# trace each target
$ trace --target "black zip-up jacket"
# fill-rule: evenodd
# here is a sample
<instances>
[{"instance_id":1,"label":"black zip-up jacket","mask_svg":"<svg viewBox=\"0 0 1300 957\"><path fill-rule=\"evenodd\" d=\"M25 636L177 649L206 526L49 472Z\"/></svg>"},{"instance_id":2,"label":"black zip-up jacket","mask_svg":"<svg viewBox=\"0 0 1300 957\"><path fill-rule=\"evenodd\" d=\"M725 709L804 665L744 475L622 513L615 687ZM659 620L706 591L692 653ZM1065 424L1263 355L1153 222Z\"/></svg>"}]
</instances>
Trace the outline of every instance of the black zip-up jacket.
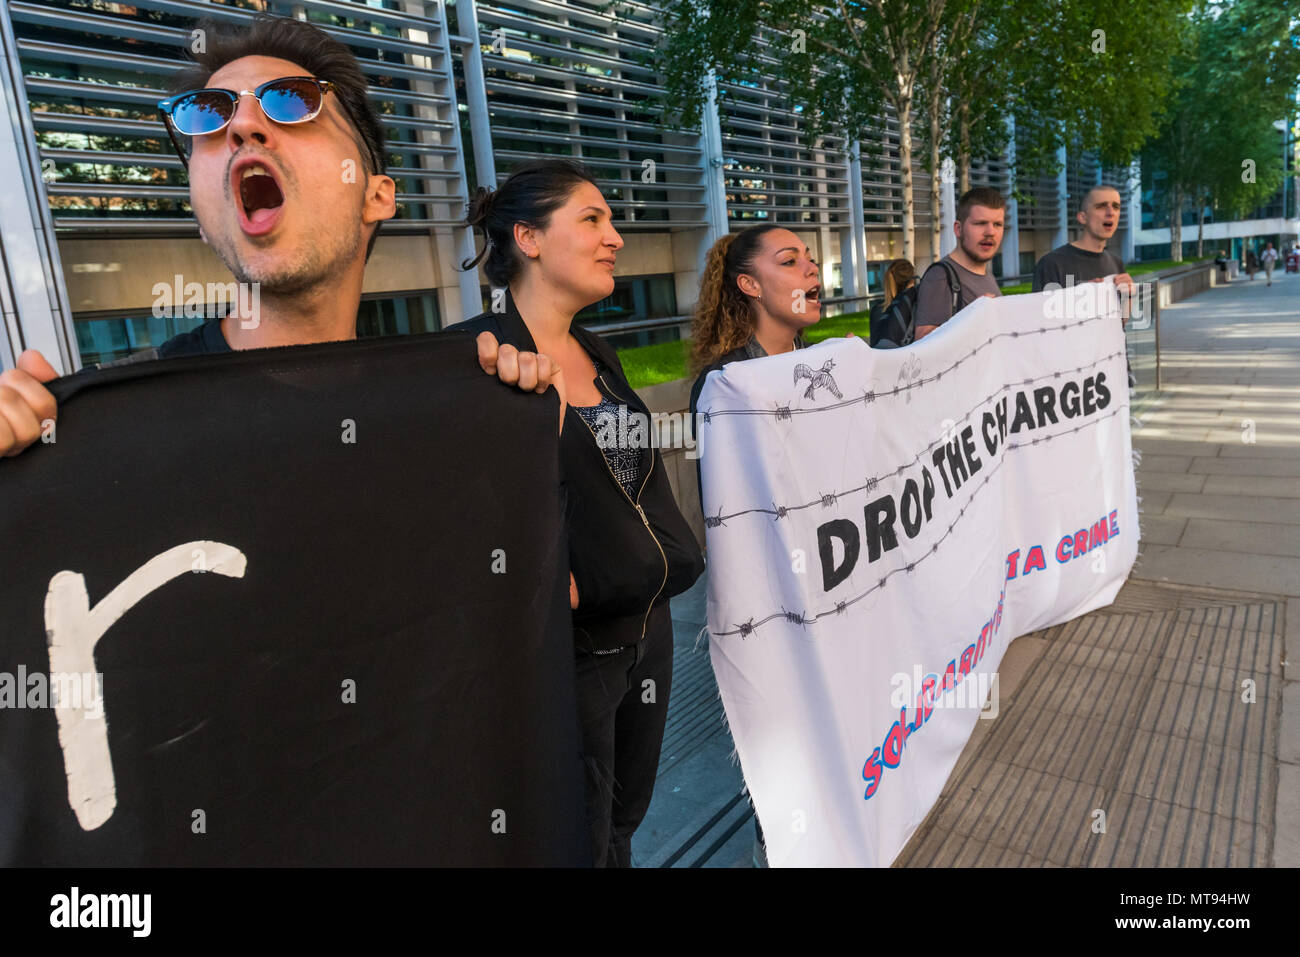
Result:
<instances>
[{"instance_id":1,"label":"black zip-up jacket","mask_svg":"<svg viewBox=\"0 0 1300 957\"><path fill-rule=\"evenodd\" d=\"M658 449L643 448L640 472L644 479L637 495L630 498L612 473L589 425L571 408L567 408L560 441L570 562L579 595L579 606L573 613L576 644L589 650L606 650L634 644L643 638L651 610L693 585L704 569L703 557L692 532L677 505ZM595 381L600 393L649 418L648 409L628 384L615 351L598 336L575 324L570 330L582 347L608 370ZM486 313L448 328L458 331L493 333L499 344L509 344L522 351L537 352L537 346L508 292L503 313Z\"/></svg>"}]
</instances>

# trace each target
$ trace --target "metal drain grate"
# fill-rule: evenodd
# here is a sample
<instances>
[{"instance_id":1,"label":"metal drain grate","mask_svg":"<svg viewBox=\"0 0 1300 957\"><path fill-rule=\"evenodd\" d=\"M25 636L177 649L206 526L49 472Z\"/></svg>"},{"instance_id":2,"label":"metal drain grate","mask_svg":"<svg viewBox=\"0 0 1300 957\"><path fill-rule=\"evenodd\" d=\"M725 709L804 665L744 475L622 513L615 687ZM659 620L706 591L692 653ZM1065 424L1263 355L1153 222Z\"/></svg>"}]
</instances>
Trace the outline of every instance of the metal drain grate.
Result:
<instances>
[{"instance_id":1,"label":"metal drain grate","mask_svg":"<svg viewBox=\"0 0 1300 957\"><path fill-rule=\"evenodd\" d=\"M1047 643L988 732L972 739L937 803L894 866L1266 866L1271 850L1276 789L1275 755L1281 704L1282 605L1276 601L1226 602L1223 596L1149 586L1131 589L1112 607L1039 633ZM1253 681L1254 703L1244 702L1244 681Z\"/></svg>"},{"instance_id":2,"label":"metal drain grate","mask_svg":"<svg viewBox=\"0 0 1300 957\"><path fill-rule=\"evenodd\" d=\"M724 724L724 711L710 662L707 640L703 640L697 649L677 648L674 653L673 687L657 775L662 776L715 737L725 737L730 747L730 739Z\"/></svg>"}]
</instances>

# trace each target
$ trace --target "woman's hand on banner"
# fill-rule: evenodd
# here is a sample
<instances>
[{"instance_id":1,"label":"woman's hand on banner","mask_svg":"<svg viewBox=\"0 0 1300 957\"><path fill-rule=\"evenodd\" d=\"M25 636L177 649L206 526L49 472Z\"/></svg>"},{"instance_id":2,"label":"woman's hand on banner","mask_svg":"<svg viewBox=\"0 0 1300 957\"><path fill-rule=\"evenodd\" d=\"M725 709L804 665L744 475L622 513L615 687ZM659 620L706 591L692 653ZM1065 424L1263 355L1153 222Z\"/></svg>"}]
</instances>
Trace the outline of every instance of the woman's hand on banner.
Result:
<instances>
[{"instance_id":1,"label":"woman's hand on banner","mask_svg":"<svg viewBox=\"0 0 1300 957\"><path fill-rule=\"evenodd\" d=\"M58 374L38 351L28 350L19 356L16 368L0 373L0 455L12 457L28 447L44 434L47 423L53 423L57 414L57 402L43 384L57 378Z\"/></svg>"},{"instance_id":2,"label":"woman's hand on banner","mask_svg":"<svg viewBox=\"0 0 1300 957\"><path fill-rule=\"evenodd\" d=\"M478 335L476 342L480 367L489 375L496 375L502 383L527 391L532 391L541 394L554 384L560 399L560 412L559 427L562 432L565 408L565 394L562 370L549 356L540 353L522 352L510 344L499 345L494 335L490 332L484 331Z\"/></svg>"}]
</instances>

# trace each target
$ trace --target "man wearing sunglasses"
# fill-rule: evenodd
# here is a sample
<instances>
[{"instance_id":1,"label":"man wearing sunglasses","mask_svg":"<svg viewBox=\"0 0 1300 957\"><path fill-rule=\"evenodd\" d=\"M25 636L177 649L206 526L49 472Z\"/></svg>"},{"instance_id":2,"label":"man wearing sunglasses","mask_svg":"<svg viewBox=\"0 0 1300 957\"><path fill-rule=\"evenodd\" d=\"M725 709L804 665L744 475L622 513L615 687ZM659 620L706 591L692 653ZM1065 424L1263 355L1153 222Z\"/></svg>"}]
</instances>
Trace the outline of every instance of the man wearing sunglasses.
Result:
<instances>
[{"instance_id":1,"label":"man wearing sunglasses","mask_svg":"<svg viewBox=\"0 0 1300 957\"><path fill-rule=\"evenodd\" d=\"M259 298L238 297L240 306L261 300L257 316L236 311L123 361L191 355L355 338L364 269L381 223L395 214L395 183L384 171L383 129L366 93L366 82L359 63L346 47L303 20L258 16L247 28L202 21L206 48L171 80L174 95L158 103L161 118L188 172L191 205L202 236L240 283L259 283ZM41 436L41 422L56 417L56 402L43 385L57 375L40 354L29 350L19 357L17 368L0 373L0 455L15 455ZM493 369L505 383L542 392L556 379L546 358L519 353Z\"/></svg>"}]
</instances>

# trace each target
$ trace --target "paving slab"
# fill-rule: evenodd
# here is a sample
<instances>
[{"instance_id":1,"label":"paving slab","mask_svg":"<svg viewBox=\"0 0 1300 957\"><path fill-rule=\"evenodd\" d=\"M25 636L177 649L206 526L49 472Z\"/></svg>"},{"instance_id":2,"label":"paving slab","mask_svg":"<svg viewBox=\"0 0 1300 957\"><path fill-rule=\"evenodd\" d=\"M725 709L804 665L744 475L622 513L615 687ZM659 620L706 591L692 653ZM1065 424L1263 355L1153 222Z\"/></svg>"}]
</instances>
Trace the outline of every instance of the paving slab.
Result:
<instances>
[{"instance_id":1,"label":"paving slab","mask_svg":"<svg viewBox=\"0 0 1300 957\"><path fill-rule=\"evenodd\" d=\"M1294 526L1283 524L1225 521L1212 519L1193 518L1184 520L1187 526L1178 542L1159 542L1159 544L1178 544L1185 547L1251 554L1255 553L1279 556L1300 557L1300 539Z\"/></svg>"},{"instance_id":2,"label":"paving slab","mask_svg":"<svg viewBox=\"0 0 1300 957\"><path fill-rule=\"evenodd\" d=\"M1292 476L1267 476L1244 474L1235 475L1217 475L1205 476L1204 485L1198 490L1208 494L1223 494L1264 498L1300 498L1300 478ZM1177 489L1177 491L1193 491L1193 489Z\"/></svg>"},{"instance_id":3,"label":"paving slab","mask_svg":"<svg viewBox=\"0 0 1300 957\"><path fill-rule=\"evenodd\" d=\"M1156 472L1185 473L1189 471L1192 460L1191 456L1149 454L1142 457L1142 467L1144 475Z\"/></svg>"},{"instance_id":4,"label":"paving slab","mask_svg":"<svg viewBox=\"0 0 1300 957\"><path fill-rule=\"evenodd\" d=\"M1283 717L1279 731L1278 754L1279 761L1300 766L1300 682L1286 681L1283 690Z\"/></svg>"},{"instance_id":5,"label":"paving slab","mask_svg":"<svg viewBox=\"0 0 1300 957\"><path fill-rule=\"evenodd\" d=\"M1198 441L1192 441L1184 438L1160 437L1144 432L1134 432L1132 439L1133 446L1142 451L1145 459L1145 455L1176 456L1194 456L1207 454L1205 443Z\"/></svg>"},{"instance_id":6,"label":"paving slab","mask_svg":"<svg viewBox=\"0 0 1300 957\"><path fill-rule=\"evenodd\" d=\"M1188 473L1180 474L1146 469L1144 460L1140 481L1140 490L1144 497L1150 492L1160 491L1177 492L1201 492L1206 483L1208 476Z\"/></svg>"},{"instance_id":7,"label":"paving slab","mask_svg":"<svg viewBox=\"0 0 1300 957\"><path fill-rule=\"evenodd\" d=\"M1163 506L1164 514L1203 518L1232 519L1249 522L1279 522L1300 526L1300 499L1244 494L1196 494L1174 493Z\"/></svg>"},{"instance_id":8,"label":"paving slab","mask_svg":"<svg viewBox=\"0 0 1300 957\"><path fill-rule=\"evenodd\" d=\"M1289 599L1286 608L1286 625L1283 667L1286 680L1291 681L1300 680L1300 599Z\"/></svg>"},{"instance_id":9,"label":"paving slab","mask_svg":"<svg viewBox=\"0 0 1300 957\"><path fill-rule=\"evenodd\" d=\"M1252 477L1290 477L1300 484L1300 459L1234 456L1220 457L1192 457L1188 471L1211 476ZM1147 467L1143 459L1143 468Z\"/></svg>"},{"instance_id":10,"label":"paving slab","mask_svg":"<svg viewBox=\"0 0 1300 957\"><path fill-rule=\"evenodd\" d=\"M1224 588L1266 592L1275 595L1300 596L1300 559L1287 557L1175 546L1151 545L1143 548L1134 574L1141 578L1154 581L1190 584L1213 588Z\"/></svg>"},{"instance_id":11,"label":"paving slab","mask_svg":"<svg viewBox=\"0 0 1300 957\"><path fill-rule=\"evenodd\" d=\"M1280 765L1275 816L1276 824L1272 863L1276 867L1300 867L1300 765L1285 763Z\"/></svg>"},{"instance_id":12,"label":"paving slab","mask_svg":"<svg viewBox=\"0 0 1300 957\"><path fill-rule=\"evenodd\" d=\"M1175 545L1179 543L1189 520L1178 516L1167 516L1159 514L1141 514L1141 542L1162 545Z\"/></svg>"},{"instance_id":13,"label":"paving slab","mask_svg":"<svg viewBox=\"0 0 1300 957\"><path fill-rule=\"evenodd\" d=\"M1139 513L1143 520L1147 517L1161 514L1169 503L1174 493L1166 491L1155 490L1147 491L1139 488Z\"/></svg>"},{"instance_id":14,"label":"paving slab","mask_svg":"<svg viewBox=\"0 0 1300 957\"><path fill-rule=\"evenodd\" d=\"M1284 441L1275 442L1262 440L1254 444L1240 442L1240 432L1213 440L1219 445L1218 457L1223 458L1269 458L1296 461L1300 453L1300 439L1294 438Z\"/></svg>"}]
</instances>

